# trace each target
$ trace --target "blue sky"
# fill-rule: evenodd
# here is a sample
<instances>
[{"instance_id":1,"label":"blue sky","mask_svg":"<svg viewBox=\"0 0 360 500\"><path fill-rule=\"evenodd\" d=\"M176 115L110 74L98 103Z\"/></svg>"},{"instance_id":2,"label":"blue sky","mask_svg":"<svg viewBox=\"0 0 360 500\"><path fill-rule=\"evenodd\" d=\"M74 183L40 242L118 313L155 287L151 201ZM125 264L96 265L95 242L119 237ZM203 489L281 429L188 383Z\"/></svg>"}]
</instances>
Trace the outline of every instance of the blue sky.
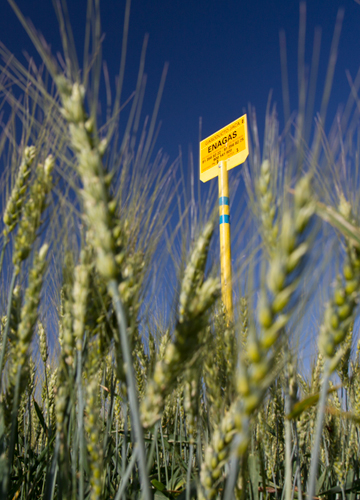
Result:
<instances>
[{"instance_id":1,"label":"blue sky","mask_svg":"<svg viewBox=\"0 0 360 500\"><path fill-rule=\"evenodd\" d=\"M181 145L186 159L189 146L193 147L196 170L198 162L199 118L202 117L202 139L241 116L250 102L256 108L261 137L269 93L273 90L273 102L277 103L282 129L283 121L279 33L282 28L286 32L291 110L296 109L298 92L297 77L297 61L299 22L299 2L292 0L257 0L217 2L213 0L132 0L129 39L123 95L123 102L135 88L141 50L145 34L149 33L149 39L145 70L148 76L143 115L151 114L165 61L170 64L158 118L163 123L156 145L170 156L170 162L174 161ZM343 7L345 12L327 124L331 123L339 103L345 103L350 91L345 71L349 70L354 79L360 64L360 5L353 0L312 0L306 4L306 63L310 67L315 27L321 27L322 31L318 84L314 112L319 111L336 17L339 8ZM111 81L114 82L119 66L125 4L124 0L105 0L101 2L102 29L105 34L103 45L103 59L107 61ZM51 0L18 0L18 4L24 15L30 19L52 47L53 53L61 49L57 20ZM26 61L22 54L24 50L33 55L37 53L6 0L0 0L0 39L26 66ZM87 0L68 0L69 12L80 59L82 58L86 7ZM200 189L206 199L211 182L216 191L216 178ZM230 184L240 173L240 167L229 172ZM242 181L241 180L237 198L244 202Z\"/></svg>"},{"instance_id":2,"label":"blue sky","mask_svg":"<svg viewBox=\"0 0 360 500\"><path fill-rule=\"evenodd\" d=\"M291 104L293 110L297 104L297 55L299 16L299 2L278 0L270 2L262 0L217 2L213 0L132 0L130 23L129 46L126 69L126 78L123 98L130 94L135 86L139 58L144 35L150 33L146 64L148 82L143 113L151 113L164 63L169 61L169 70L159 114L162 125L157 145L169 154L172 161L176 156L180 144L185 152L191 143L197 159L199 131L199 117L202 117L202 137L209 135L241 115L249 102L256 107L261 132L269 91L273 88L273 101L278 104L279 118L283 119L282 104L279 35L281 28L286 31ZM333 116L338 104L345 101L349 92L345 69L349 70L354 78L360 62L359 38L360 6L353 0L313 0L307 3L306 48L306 62L310 65L315 26L322 27L321 54L319 69L318 96L314 111L319 110L321 90L323 86L336 15L339 7L344 7L345 13L329 116ZM104 34L103 55L109 67L110 78L114 79L119 65L125 1L121 0L101 1L102 25ZM55 51L60 49L57 20L50 0L18 0L18 6L42 33ZM0 8L0 37L4 44L21 60L23 49L34 55L35 51L7 1L2 0ZM86 0L69 1L69 13L80 55L82 53L86 6Z\"/></svg>"}]
</instances>

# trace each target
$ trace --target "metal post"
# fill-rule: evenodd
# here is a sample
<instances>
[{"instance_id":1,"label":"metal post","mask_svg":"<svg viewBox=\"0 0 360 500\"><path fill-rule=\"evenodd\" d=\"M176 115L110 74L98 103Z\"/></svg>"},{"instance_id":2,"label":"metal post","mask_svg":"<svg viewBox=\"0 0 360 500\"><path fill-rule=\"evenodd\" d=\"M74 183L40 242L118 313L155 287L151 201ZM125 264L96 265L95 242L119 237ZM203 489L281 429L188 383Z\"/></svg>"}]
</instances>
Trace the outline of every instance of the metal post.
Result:
<instances>
[{"instance_id":1,"label":"metal post","mask_svg":"<svg viewBox=\"0 0 360 500\"><path fill-rule=\"evenodd\" d=\"M219 166L218 178L219 184L219 216L220 244L221 277L222 297L229 319L233 322L232 284L231 269L231 248L230 225L229 187L228 186L228 173L226 163L226 161L220 161Z\"/></svg>"}]
</instances>

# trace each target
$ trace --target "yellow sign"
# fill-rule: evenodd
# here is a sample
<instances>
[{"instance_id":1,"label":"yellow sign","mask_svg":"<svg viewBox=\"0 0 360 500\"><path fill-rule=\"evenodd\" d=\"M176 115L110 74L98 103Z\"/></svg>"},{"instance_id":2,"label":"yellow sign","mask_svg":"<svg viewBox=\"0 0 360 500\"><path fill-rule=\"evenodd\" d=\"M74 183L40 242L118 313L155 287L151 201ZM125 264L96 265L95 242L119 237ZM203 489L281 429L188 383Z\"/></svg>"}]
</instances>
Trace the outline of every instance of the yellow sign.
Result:
<instances>
[{"instance_id":1,"label":"yellow sign","mask_svg":"<svg viewBox=\"0 0 360 500\"><path fill-rule=\"evenodd\" d=\"M236 120L217 132L200 142L200 181L205 182L218 176L219 162L226 160L227 170L234 168L245 161L249 153L248 146L247 119L246 114Z\"/></svg>"}]
</instances>

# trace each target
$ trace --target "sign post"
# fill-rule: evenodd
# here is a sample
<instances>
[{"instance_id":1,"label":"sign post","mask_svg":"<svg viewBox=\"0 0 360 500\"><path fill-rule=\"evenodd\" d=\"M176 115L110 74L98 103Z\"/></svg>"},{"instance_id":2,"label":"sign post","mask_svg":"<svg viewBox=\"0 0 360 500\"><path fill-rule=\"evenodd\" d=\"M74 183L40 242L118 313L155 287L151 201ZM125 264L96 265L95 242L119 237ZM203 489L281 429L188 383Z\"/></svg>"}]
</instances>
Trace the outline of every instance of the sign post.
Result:
<instances>
[{"instance_id":1,"label":"sign post","mask_svg":"<svg viewBox=\"0 0 360 500\"><path fill-rule=\"evenodd\" d=\"M218 186L219 184L219 221L220 243L221 276L222 299L229 317L231 320L233 317L232 290L231 261L231 247L230 224L230 217L229 194L228 180L227 161L226 160L219 162Z\"/></svg>"},{"instance_id":2,"label":"sign post","mask_svg":"<svg viewBox=\"0 0 360 500\"><path fill-rule=\"evenodd\" d=\"M219 131L200 142L200 181L205 182L217 176L219 188L219 214L220 248L221 276L222 299L228 315L229 319L233 320L232 286L231 267L231 247L230 224L229 185L228 184L228 170L232 169L245 161L248 155L248 147L247 118L245 114Z\"/></svg>"}]
</instances>

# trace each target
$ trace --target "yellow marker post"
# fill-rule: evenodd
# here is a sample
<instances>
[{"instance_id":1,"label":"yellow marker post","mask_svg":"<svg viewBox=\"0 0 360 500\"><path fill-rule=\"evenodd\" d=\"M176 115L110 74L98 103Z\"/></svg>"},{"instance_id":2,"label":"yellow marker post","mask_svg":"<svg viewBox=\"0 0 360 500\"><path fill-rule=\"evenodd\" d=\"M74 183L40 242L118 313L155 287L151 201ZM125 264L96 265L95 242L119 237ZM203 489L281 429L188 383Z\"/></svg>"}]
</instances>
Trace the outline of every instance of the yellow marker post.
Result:
<instances>
[{"instance_id":1,"label":"yellow marker post","mask_svg":"<svg viewBox=\"0 0 360 500\"><path fill-rule=\"evenodd\" d=\"M230 320L233 320L232 286L231 265L231 246L230 223L230 217L229 194L227 163L226 160L219 163L218 183L219 189L219 221L220 243L221 278L222 296L223 302Z\"/></svg>"},{"instance_id":2,"label":"yellow marker post","mask_svg":"<svg viewBox=\"0 0 360 500\"><path fill-rule=\"evenodd\" d=\"M229 319L233 320L232 288L231 265L230 211L229 200L228 170L232 169L245 161L249 152L248 145L247 122L247 116L245 114L219 131L200 142L200 181L205 182L217 176L219 184L219 209L220 243L221 277L222 293L222 297Z\"/></svg>"}]
</instances>

